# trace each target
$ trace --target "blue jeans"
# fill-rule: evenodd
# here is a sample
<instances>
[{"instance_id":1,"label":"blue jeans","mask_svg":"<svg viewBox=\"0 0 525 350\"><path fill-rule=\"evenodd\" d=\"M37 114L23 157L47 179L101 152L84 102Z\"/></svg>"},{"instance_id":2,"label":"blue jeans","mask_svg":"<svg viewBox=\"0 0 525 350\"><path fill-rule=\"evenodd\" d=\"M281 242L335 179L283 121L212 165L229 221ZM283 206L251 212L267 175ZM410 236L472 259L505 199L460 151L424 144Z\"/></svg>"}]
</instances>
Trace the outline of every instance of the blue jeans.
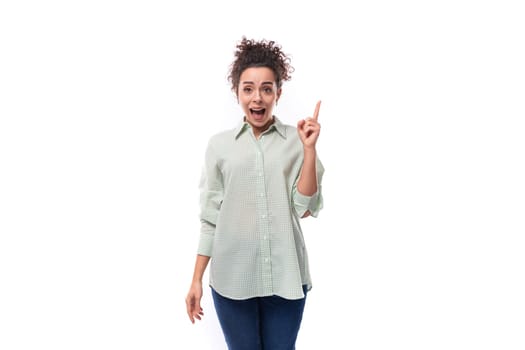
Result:
<instances>
[{"instance_id":1,"label":"blue jeans","mask_svg":"<svg viewBox=\"0 0 525 350\"><path fill-rule=\"evenodd\" d=\"M212 287L212 294L217 315L229 350L295 350L295 344L302 319L303 312L306 300L306 286L303 286L305 297L297 300L289 300L277 296L259 297L242 300L234 300L220 296Z\"/></svg>"}]
</instances>

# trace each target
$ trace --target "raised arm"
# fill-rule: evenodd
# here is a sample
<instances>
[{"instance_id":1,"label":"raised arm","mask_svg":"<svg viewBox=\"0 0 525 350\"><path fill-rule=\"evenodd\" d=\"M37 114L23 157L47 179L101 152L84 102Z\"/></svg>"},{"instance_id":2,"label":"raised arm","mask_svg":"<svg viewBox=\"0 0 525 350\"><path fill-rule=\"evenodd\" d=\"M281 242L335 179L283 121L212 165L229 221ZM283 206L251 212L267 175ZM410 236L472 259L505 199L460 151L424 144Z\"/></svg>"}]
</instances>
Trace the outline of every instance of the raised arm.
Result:
<instances>
[{"instance_id":1,"label":"raised arm","mask_svg":"<svg viewBox=\"0 0 525 350\"><path fill-rule=\"evenodd\" d=\"M297 185L297 189L303 196L313 196L317 191L317 181L316 160L317 156L316 151L316 145L320 132L320 126L318 119L321 101L318 101L315 108L313 116L299 121L297 125L298 132L302 143L303 143L304 157L303 165ZM305 217L310 216L309 210L302 216Z\"/></svg>"}]
</instances>

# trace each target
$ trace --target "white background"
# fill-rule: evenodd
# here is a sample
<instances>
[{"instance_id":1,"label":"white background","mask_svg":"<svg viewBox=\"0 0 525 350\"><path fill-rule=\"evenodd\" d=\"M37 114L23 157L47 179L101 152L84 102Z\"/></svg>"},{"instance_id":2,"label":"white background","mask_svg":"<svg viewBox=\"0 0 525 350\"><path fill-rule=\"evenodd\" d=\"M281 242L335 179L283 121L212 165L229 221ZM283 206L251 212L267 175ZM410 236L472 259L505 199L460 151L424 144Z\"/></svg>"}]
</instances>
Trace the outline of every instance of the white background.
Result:
<instances>
[{"instance_id":1,"label":"white background","mask_svg":"<svg viewBox=\"0 0 525 350\"><path fill-rule=\"evenodd\" d=\"M516 1L358 1L354 2L138 1L2 1L0 11L0 349L225 349L208 289L204 298L205 320L192 326L185 313L184 299L191 279L198 236L198 182L206 141L212 133L235 126L242 114L225 80L236 43L243 37L275 39L291 57L296 72L285 87L276 114L289 125L311 114L318 99L323 101L319 119L323 128L317 149L326 169L324 184L325 207L319 218L304 220L305 237L310 256L314 287L308 299L297 349L525 349L525 162L525 49L525 13Z\"/></svg>"}]
</instances>

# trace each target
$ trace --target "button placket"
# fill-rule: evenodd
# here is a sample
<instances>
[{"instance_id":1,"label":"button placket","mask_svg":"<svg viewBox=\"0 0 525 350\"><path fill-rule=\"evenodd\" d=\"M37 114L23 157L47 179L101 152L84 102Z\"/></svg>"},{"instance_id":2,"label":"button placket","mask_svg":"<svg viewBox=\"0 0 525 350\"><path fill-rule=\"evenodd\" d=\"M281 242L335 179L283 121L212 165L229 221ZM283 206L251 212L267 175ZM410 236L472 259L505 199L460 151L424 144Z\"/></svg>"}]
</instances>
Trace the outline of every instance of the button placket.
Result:
<instances>
[{"instance_id":1,"label":"button placket","mask_svg":"<svg viewBox=\"0 0 525 350\"><path fill-rule=\"evenodd\" d=\"M261 262L262 278L263 288L267 293L271 293L273 284L272 280L271 259L271 252L269 236L269 228L268 205L266 195L266 186L264 174L264 154L262 148L262 138L256 142L257 147L256 154L256 171L257 175L256 182L256 204L259 230Z\"/></svg>"}]
</instances>

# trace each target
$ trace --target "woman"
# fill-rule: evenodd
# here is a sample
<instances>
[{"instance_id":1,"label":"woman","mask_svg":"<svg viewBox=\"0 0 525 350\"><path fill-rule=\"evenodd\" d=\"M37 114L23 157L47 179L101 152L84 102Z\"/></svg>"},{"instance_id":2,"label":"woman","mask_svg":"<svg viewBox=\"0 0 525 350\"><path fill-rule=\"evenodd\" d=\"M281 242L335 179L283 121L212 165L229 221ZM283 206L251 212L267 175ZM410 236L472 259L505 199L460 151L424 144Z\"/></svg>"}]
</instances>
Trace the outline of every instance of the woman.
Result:
<instances>
[{"instance_id":1,"label":"woman","mask_svg":"<svg viewBox=\"0 0 525 350\"><path fill-rule=\"evenodd\" d=\"M281 96L283 82L290 80L293 70L289 59L275 42L265 40L257 41L244 38L238 45L228 79L245 116L235 129L220 132L210 138L205 155L205 165L200 185L201 195L201 233L192 283L186 299L187 312L192 323L201 319L202 277L210 261L210 285L216 311L226 342L230 350L245 349L294 349L302 318L307 292L312 288L308 260L299 218L317 216L322 207L321 182L324 169L316 154L316 144L320 131L318 120L320 101L316 106L313 116L299 121L296 127L283 124L272 112Z\"/></svg>"}]
</instances>

